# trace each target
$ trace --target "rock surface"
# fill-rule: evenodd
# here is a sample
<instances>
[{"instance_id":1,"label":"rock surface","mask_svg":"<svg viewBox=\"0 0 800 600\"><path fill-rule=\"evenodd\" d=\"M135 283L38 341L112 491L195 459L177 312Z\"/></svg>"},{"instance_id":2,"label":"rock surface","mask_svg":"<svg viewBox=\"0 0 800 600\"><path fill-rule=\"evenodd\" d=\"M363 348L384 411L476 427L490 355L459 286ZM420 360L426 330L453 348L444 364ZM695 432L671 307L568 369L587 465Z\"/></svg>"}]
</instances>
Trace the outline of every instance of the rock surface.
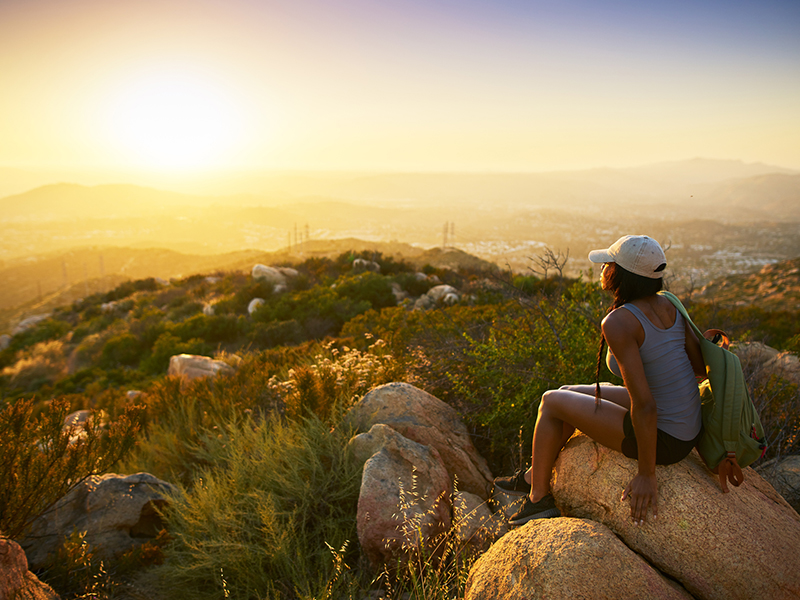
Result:
<instances>
[{"instance_id":1,"label":"rock surface","mask_svg":"<svg viewBox=\"0 0 800 600\"><path fill-rule=\"evenodd\" d=\"M458 489L476 494L483 499L487 498L492 479L492 475L485 461L474 448L466 428L453 408L426 392L407 383L390 383L373 389L349 411L348 419L361 431L366 431L378 423L386 424L408 439L436 449L441 457L450 477L456 476Z\"/></svg>"},{"instance_id":2,"label":"rock surface","mask_svg":"<svg viewBox=\"0 0 800 600\"><path fill-rule=\"evenodd\" d=\"M348 446L358 459L365 459L357 511L357 532L363 553L376 569L386 565L393 566L396 560L405 558L423 543L429 552L437 535L449 529L451 522L450 480L438 452L404 437L387 425L376 424L367 432L354 437Z\"/></svg>"},{"instance_id":3,"label":"rock surface","mask_svg":"<svg viewBox=\"0 0 800 600\"><path fill-rule=\"evenodd\" d=\"M454 526L456 538L462 543L470 546L480 551L485 551L498 539L508 533L508 526L503 512L492 513L487 502L478 496L467 492L459 491L454 494L453 501Z\"/></svg>"},{"instance_id":4,"label":"rock surface","mask_svg":"<svg viewBox=\"0 0 800 600\"><path fill-rule=\"evenodd\" d=\"M254 298L249 302L247 310L249 315L251 315L261 306L266 302L263 298Z\"/></svg>"},{"instance_id":5,"label":"rock surface","mask_svg":"<svg viewBox=\"0 0 800 600\"><path fill-rule=\"evenodd\" d=\"M263 279L274 285L285 284L286 282L286 276L278 269L268 266L260 264L256 264L252 269L251 275L253 279Z\"/></svg>"},{"instance_id":6,"label":"rock surface","mask_svg":"<svg viewBox=\"0 0 800 600\"><path fill-rule=\"evenodd\" d=\"M34 327L51 316L51 313L46 313L44 314L34 315L27 318L21 321L12 331L12 336L16 335Z\"/></svg>"},{"instance_id":7,"label":"rock surface","mask_svg":"<svg viewBox=\"0 0 800 600\"><path fill-rule=\"evenodd\" d=\"M352 264L352 269L354 273L372 272L379 273L380 271L380 266L378 263L359 258L355 258Z\"/></svg>"},{"instance_id":8,"label":"rock surface","mask_svg":"<svg viewBox=\"0 0 800 600\"><path fill-rule=\"evenodd\" d=\"M0 600L59 600L59 597L51 587L41 581L32 573L28 569L28 562L24 551L17 543L11 540L0 538Z\"/></svg>"},{"instance_id":9,"label":"rock surface","mask_svg":"<svg viewBox=\"0 0 800 600\"><path fill-rule=\"evenodd\" d=\"M636 528L631 520L629 504L620 501L622 491L638 471L636 462L601 446L583 434L572 438L562 451L555 465L553 493L563 514L590 519L606 525L623 540L625 544L658 569L679 581L693 596L707 600L767 598L774 600L800 597L800 554L797 549L800 538L800 517L772 487L751 468L744 469L744 483L727 494L722 493L715 477L705 466L695 452L675 465L657 467L659 512L658 519Z\"/></svg>"},{"instance_id":10,"label":"rock surface","mask_svg":"<svg viewBox=\"0 0 800 600\"><path fill-rule=\"evenodd\" d=\"M28 536L22 542L30 564L35 570L43 566L49 554L55 551L59 544L74 531L86 531L85 541L92 546L100 557L116 557L158 534L163 525L157 510L166 505L168 495L175 492L174 486L147 473L129 475L108 474L92 477L73 490L52 509L35 521Z\"/></svg>"},{"instance_id":11,"label":"rock surface","mask_svg":"<svg viewBox=\"0 0 800 600\"><path fill-rule=\"evenodd\" d=\"M569 518L557 518L532 521L506 535L478 560L471 571L466 585L465 600L525 600L537 598L568 599L578 598L593 599L660 599L691 600L691 595L661 575L624 544L605 526L588 520Z\"/></svg>"},{"instance_id":12,"label":"rock surface","mask_svg":"<svg viewBox=\"0 0 800 600\"><path fill-rule=\"evenodd\" d=\"M231 374L235 371L234 368L222 361L203 356L186 354L171 356L168 371L168 375L178 376L190 380L205 377L214 377L220 374Z\"/></svg>"}]
</instances>

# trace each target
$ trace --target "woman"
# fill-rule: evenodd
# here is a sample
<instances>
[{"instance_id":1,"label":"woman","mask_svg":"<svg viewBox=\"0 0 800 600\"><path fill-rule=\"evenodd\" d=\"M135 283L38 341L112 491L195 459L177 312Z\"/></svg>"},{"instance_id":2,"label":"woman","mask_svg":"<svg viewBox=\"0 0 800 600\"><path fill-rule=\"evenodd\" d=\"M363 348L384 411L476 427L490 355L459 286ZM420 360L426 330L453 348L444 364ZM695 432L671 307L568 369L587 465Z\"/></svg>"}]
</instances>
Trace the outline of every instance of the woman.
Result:
<instances>
[{"instance_id":1,"label":"woman","mask_svg":"<svg viewBox=\"0 0 800 600\"><path fill-rule=\"evenodd\" d=\"M595 385L566 386L545 393L542 398L534 431L531 468L524 472L520 469L514 476L495 479L495 487L506 493L527 495L524 505L508 520L511 525L520 525L532 519L559 516L550 491L551 472L559 452L576 428L603 445L638 460L638 473L623 491L622 500L629 500L632 518L637 525L644 524L649 507L657 517L657 497L656 464L672 464L683 459L697 443L702 427L699 391L695 375L706 375L698 339L671 302L656 293L661 290L666 257L659 243L646 236L624 236L607 249L590 252L589 260L602 264L601 287L614 295L614 302L603 322L597 369L597 382L605 343L609 346L607 361L611 371L622 377L625 386Z\"/></svg>"}]
</instances>

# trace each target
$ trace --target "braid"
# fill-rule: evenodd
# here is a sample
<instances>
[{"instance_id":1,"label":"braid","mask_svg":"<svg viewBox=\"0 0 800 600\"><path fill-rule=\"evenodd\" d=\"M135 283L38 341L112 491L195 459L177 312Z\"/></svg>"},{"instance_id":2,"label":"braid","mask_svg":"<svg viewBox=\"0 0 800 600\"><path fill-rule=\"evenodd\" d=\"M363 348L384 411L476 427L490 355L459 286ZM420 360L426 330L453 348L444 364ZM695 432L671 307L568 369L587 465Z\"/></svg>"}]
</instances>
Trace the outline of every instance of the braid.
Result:
<instances>
[{"instance_id":1,"label":"braid","mask_svg":"<svg viewBox=\"0 0 800 600\"><path fill-rule=\"evenodd\" d=\"M595 401L596 407L599 406L600 400L600 373L602 364L603 350L604 350L606 341L604 335L601 330L599 350L597 356L596 367L595 382Z\"/></svg>"},{"instance_id":2,"label":"braid","mask_svg":"<svg viewBox=\"0 0 800 600\"><path fill-rule=\"evenodd\" d=\"M623 276L623 269L619 268L615 263L610 263L606 268L611 270L608 275L610 283L610 288L614 295L614 300L612 304L605 313L608 314L623 305L628 299L623 295L624 291L620 281ZM606 340L601 327L601 332L599 348L596 361L595 386L595 406L599 407L601 397L600 382L600 376Z\"/></svg>"},{"instance_id":3,"label":"braid","mask_svg":"<svg viewBox=\"0 0 800 600\"><path fill-rule=\"evenodd\" d=\"M662 279L651 279L630 273L615 263L608 263L606 267L607 289L614 293L614 300L611 306L607 311L607 315L628 302L655 294L662 289ZM600 405L600 374L603 361L603 352L607 342L601 329L601 336L596 366L595 399L596 406Z\"/></svg>"}]
</instances>

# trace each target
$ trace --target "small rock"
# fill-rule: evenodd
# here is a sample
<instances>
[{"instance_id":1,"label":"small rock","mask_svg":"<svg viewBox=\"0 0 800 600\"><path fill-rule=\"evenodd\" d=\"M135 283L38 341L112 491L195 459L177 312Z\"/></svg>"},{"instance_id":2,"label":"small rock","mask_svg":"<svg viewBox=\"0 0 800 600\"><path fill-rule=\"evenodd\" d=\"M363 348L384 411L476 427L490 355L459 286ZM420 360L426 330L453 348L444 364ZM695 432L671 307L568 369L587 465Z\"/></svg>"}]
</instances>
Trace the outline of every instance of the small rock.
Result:
<instances>
[{"instance_id":1,"label":"small rock","mask_svg":"<svg viewBox=\"0 0 800 600\"><path fill-rule=\"evenodd\" d=\"M167 375L178 376L188 380L204 377L215 377L220 374L227 375L234 373L235 369L223 361L215 360L209 357L185 354L171 356Z\"/></svg>"},{"instance_id":2,"label":"small rock","mask_svg":"<svg viewBox=\"0 0 800 600\"><path fill-rule=\"evenodd\" d=\"M252 316L253 313L261 306L265 304L265 300L262 298L255 298L250 301L247 308L248 314Z\"/></svg>"}]
</instances>

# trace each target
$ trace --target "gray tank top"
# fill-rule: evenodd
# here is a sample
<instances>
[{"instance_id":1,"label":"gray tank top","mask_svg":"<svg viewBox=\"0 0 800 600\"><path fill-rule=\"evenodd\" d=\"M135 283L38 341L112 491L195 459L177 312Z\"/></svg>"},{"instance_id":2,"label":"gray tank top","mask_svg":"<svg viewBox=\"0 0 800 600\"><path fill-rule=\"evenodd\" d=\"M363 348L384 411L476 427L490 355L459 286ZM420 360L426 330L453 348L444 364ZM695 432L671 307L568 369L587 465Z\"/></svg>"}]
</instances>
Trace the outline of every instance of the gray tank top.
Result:
<instances>
[{"instance_id":1,"label":"gray tank top","mask_svg":"<svg viewBox=\"0 0 800 600\"><path fill-rule=\"evenodd\" d=\"M701 406L698 384L690 361L685 349L685 322L681 314L677 312L675 324L666 330L655 326L639 308L632 304L626 304L621 307L630 311L640 322L644 330L645 338L640 350L646 378L657 407L657 428L681 440L687 441L695 438L701 429ZM615 358L609 349L607 360L608 367L616 375L622 377Z\"/></svg>"}]
</instances>

